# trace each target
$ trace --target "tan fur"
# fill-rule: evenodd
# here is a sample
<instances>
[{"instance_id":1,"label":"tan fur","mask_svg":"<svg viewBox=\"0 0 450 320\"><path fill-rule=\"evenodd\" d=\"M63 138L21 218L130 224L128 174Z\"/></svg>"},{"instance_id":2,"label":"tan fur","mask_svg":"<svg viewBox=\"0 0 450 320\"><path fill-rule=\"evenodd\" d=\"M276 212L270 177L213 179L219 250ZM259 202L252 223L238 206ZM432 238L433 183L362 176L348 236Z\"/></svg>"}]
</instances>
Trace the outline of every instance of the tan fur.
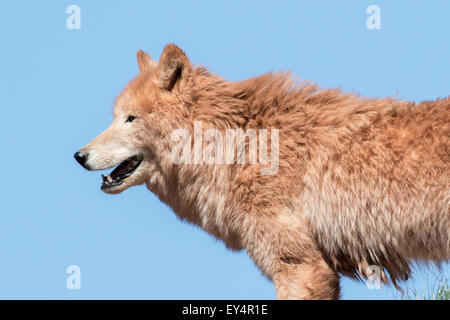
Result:
<instances>
[{"instance_id":1,"label":"tan fur","mask_svg":"<svg viewBox=\"0 0 450 320\"><path fill-rule=\"evenodd\" d=\"M274 282L279 299L334 299L339 297L339 274L355 278L365 277L368 265L375 265L384 269L383 280L395 282L409 278L411 261L447 261L450 257L450 98L416 104L392 99L368 99L334 90L325 90L306 82L297 83L288 73L271 73L239 82L230 82L199 67L192 66L185 54L175 45L167 45L158 64L142 51L137 54L141 72L127 87L116 101L114 129L108 130L81 151L100 150L111 141L131 145L145 153L145 160L137 172L111 193L121 192L130 186L143 183L183 219L195 224L222 240L230 249L245 249L264 274ZM202 121L204 129L209 127L224 130L228 128L279 129L279 169L275 175L260 175L260 164L230 165L177 165L170 161L170 153L174 143L170 138L171 131L181 128L192 130L194 120ZM122 128L122 122L130 113L138 117L132 126Z\"/></svg>"}]
</instances>

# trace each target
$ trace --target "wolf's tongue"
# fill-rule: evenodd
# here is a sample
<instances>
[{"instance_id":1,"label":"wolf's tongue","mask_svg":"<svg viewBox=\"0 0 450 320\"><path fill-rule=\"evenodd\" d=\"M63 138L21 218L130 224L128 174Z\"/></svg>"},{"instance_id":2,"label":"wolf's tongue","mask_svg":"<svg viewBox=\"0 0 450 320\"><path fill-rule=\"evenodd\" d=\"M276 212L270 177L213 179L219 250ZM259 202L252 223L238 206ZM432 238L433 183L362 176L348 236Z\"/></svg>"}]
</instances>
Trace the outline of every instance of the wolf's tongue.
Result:
<instances>
[{"instance_id":1,"label":"wolf's tongue","mask_svg":"<svg viewBox=\"0 0 450 320\"><path fill-rule=\"evenodd\" d=\"M126 161L122 163L110 173L111 178L115 179L116 178L124 174L126 174L129 168L131 161Z\"/></svg>"},{"instance_id":2,"label":"wolf's tongue","mask_svg":"<svg viewBox=\"0 0 450 320\"><path fill-rule=\"evenodd\" d=\"M137 161L136 157L133 157L123 162L110 173L110 177L113 179L117 179L116 178L128 173L133 167L136 163Z\"/></svg>"}]
</instances>

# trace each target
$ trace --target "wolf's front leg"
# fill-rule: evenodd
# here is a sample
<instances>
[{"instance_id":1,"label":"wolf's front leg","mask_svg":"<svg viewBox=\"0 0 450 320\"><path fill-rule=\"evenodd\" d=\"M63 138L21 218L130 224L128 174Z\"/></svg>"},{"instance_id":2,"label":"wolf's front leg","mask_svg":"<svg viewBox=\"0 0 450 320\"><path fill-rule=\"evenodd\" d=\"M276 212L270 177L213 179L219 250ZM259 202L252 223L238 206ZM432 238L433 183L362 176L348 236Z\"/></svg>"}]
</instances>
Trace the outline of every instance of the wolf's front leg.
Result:
<instances>
[{"instance_id":1,"label":"wolf's front leg","mask_svg":"<svg viewBox=\"0 0 450 320\"><path fill-rule=\"evenodd\" d=\"M273 278L274 283L277 294L277 299L338 299L340 294L339 276L322 259L318 259L317 261L305 264L294 264L283 262L280 265L279 271Z\"/></svg>"}]
</instances>

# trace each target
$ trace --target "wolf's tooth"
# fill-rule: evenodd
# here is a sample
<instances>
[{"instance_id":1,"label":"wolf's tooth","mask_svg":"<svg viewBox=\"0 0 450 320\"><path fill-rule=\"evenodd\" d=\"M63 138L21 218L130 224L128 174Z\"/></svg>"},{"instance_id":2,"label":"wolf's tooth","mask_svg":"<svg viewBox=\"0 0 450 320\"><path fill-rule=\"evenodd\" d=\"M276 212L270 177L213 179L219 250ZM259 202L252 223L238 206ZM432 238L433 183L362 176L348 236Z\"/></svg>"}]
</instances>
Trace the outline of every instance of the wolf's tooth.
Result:
<instances>
[{"instance_id":1,"label":"wolf's tooth","mask_svg":"<svg viewBox=\"0 0 450 320\"><path fill-rule=\"evenodd\" d=\"M114 181L113 180L109 174L107 177L107 181L110 183Z\"/></svg>"}]
</instances>

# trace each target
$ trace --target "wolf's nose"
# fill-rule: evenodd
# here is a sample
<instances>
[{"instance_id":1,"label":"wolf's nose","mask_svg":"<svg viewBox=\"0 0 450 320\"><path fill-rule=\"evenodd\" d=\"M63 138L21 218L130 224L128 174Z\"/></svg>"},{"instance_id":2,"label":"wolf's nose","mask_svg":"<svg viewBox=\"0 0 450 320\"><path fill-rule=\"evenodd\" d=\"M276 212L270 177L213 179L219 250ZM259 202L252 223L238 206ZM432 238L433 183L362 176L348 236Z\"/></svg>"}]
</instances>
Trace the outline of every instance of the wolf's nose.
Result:
<instances>
[{"instance_id":1,"label":"wolf's nose","mask_svg":"<svg viewBox=\"0 0 450 320\"><path fill-rule=\"evenodd\" d=\"M86 165L85 165L87 158L87 154L82 153L80 152L76 152L74 155L74 157L78 163L84 167L85 169L86 167Z\"/></svg>"}]
</instances>

